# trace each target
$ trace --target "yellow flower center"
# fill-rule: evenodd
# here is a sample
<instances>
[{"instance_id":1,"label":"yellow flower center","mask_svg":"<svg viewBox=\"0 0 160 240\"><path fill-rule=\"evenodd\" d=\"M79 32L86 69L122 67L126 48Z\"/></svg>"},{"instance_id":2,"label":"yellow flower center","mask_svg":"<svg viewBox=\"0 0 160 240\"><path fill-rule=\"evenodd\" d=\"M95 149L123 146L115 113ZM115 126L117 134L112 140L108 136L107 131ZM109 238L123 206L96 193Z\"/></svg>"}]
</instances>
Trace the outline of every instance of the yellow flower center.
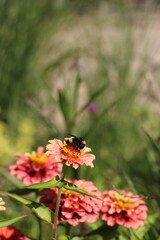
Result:
<instances>
[{"instance_id":1,"label":"yellow flower center","mask_svg":"<svg viewBox=\"0 0 160 240\"><path fill-rule=\"evenodd\" d=\"M62 188L62 194L63 194L67 197L68 197L72 195L79 195L80 193L73 191L68 190L64 188Z\"/></svg>"},{"instance_id":2,"label":"yellow flower center","mask_svg":"<svg viewBox=\"0 0 160 240\"><path fill-rule=\"evenodd\" d=\"M130 208L132 206L131 199L128 197L118 194L113 197L113 198L117 203L120 207L125 208Z\"/></svg>"},{"instance_id":3,"label":"yellow flower center","mask_svg":"<svg viewBox=\"0 0 160 240\"><path fill-rule=\"evenodd\" d=\"M68 146L67 144L63 144L61 150L62 153L66 156L70 158L75 158L73 159L78 158L81 156L82 152L82 150L80 149L76 149L72 146Z\"/></svg>"},{"instance_id":4,"label":"yellow flower center","mask_svg":"<svg viewBox=\"0 0 160 240\"><path fill-rule=\"evenodd\" d=\"M36 163L42 164L46 162L47 158L48 157L44 154L46 153L43 153L32 151L31 155L30 153L29 156L30 160Z\"/></svg>"}]
</instances>

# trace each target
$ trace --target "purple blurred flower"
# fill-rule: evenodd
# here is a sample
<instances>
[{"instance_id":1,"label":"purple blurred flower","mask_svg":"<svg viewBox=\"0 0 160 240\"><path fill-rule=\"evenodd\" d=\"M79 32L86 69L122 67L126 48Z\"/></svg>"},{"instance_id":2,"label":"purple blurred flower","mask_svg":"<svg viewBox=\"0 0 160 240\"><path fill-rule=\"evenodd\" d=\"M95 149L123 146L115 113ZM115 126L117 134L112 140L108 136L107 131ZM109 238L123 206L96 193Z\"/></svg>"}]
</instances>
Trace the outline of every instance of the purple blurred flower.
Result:
<instances>
[{"instance_id":1,"label":"purple blurred flower","mask_svg":"<svg viewBox=\"0 0 160 240\"><path fill-rule=\"evenodd\" d=\"M96 103L92 102L91 102L87 105L86 109L90 112L95 113L98 109L98 105Z\"/></svg>"}]
</instances>

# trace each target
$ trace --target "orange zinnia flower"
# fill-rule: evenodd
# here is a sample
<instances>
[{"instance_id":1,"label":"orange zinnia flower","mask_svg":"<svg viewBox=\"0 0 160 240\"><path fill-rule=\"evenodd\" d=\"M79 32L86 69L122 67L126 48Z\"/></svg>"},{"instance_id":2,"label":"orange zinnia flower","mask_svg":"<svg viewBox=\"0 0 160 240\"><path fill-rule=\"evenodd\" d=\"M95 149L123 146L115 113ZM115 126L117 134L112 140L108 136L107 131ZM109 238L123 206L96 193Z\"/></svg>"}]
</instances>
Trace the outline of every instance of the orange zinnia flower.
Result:
<instances>
[{"instance_id":1,"label":"orange zinnia flower","mask_svg":"<svg viewBox=\"0 0 160 240\"><path fill-rule=\"evenodd\" d=\"M98 199L79 193L62 188L62 193L60 203L59 218L58 216L59 222L62 221L68 222L71 225L75 226L80 222L94 222L99 218L100 210L102 206L102 201ZM57 187L49 189L45 189L40 192L41 198L40 200L42 204L43 203L53 211L55 211L56 206L56 202L58 190ZM80 188L97 197L101 198L101 192L95 187L94 183L90 181L80 180L75 180L65 179L68 181L76 185Z\"/></svg>"}]
</instances>

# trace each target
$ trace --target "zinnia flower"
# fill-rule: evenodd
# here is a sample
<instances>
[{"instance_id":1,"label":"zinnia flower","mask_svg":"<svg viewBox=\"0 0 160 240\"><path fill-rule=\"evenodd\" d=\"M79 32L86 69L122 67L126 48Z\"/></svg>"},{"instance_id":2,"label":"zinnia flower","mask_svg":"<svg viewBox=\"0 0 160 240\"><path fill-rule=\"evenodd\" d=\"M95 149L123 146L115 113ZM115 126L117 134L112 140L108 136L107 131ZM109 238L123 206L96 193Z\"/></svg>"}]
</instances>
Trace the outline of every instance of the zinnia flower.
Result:
<instances>
[{"instance_id":1,"label":"zinnia flower","mask_svg":"<svg viewBox=\"0 0 160 240\"><path fill-rule=\"evenodd\" d=\"M145 202L137 195L135 195L131 192L129 192L125 190L121 190L121 193L118 192L114 190L109 190L111 191L104 191L103 194L103 205L101 210L102 214L102 219L106 221L108 225L112 226L116 224L124 225L125 227L130 228L136 228L144 225L144 221L147 217L147 211L148 209Z\"/></svg>"},{"instance_id":2,"label":"zinnia flower","mask_svg":"<svg viewBox=\"0 0 160 240\"><path fill-rule=\"evenodd\" d=\"M67 166L73 165L73 168L77 169L80 163L82 165L84 164L91 167L95 167L94 166L92 162L95 158L96 157L92 154L89 154L87 153L91 151L91 149L85 146L85 141L81 138L79 138L75 136L74 136L70 138L65 138L63 144L61 140L55 139L48 141L51 143L46 146L47 151L46 154L51 155L58 161L64 161Z\"/></svg>"},{"instance_id":3,"label":"zinnia flower","mask_svg":"<svg viewBox=\"0 0 160 240\"><path fill-rule=\"evenodd\" d=\"M31 239L25 236L24 235L21 231L12 226L6 226L8 227L4 227L0 228L0 240L31 240Z\"/></svg>"},{"instance_id":4,"label":"zinnia flower","mask_svg":"<svg viewBox=\"0 0 160 240\"><path fill-rule=\"evenodd\" d=\"M27 185L40 182L42 181L46 181L50 180L53 176L59 175L62 169L62 164L57 162L53 156L52 155L48 156L44 153L44 147L38 147L36 152L34 151L30 154L28 153L24 155L17 153L14 155L19 158L18 159L15 164L9 167L11 175L15 175L18 179L23 180L24 184Z\"/></svg>"},{"instance_id":5,"label":"zinnia flower","mask_svg":"<svg viewBox=\"0 0 160 240\"><path fill-rule=\"evenodd\" d=\"M75 226L80 222L93 222L97 220L98 219L100 210L102 205L102 201L92 197L62 188L62 193L60 202L59 217L59 221L65 221L74 226ZM53 211L55 211L58 189L56 188L53 188L49 189L45 189L40 192L41 198L40 200L42 204L43 203ZM101 192L94 186L93 182L89 181L81 180L66 180L76 185L80 188L88 192L93 195L98 197L101 198Z\"/></svg>"},{"instance_id":6,"label":"zinnia flower","mask_svg":"<svg viewBox=\"0 0 160 240\"><path fill-rule=\"evenodd\" d=\"M4 207L5 203L1 197L0 198L0 211L2 211L6 210L5 205Z\"/></svg>"}]
</instances>

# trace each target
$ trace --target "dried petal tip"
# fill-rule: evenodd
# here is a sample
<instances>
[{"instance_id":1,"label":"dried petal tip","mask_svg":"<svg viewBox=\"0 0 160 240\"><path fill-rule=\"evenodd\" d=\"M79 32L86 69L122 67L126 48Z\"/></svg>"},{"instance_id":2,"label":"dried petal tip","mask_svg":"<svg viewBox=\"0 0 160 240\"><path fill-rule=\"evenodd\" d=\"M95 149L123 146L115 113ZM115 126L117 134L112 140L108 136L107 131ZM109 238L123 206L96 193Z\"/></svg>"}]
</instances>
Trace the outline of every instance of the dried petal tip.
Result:
<instances>
[{"instance_id":1,"label":"dried petal tip","mask_svg":"<svg viewBox=\"0 0 160 240\"><path fill-rule=\"evenodd\" d=\"M120 193L114 190L109 190L111 191L104 191L103 194L103 200L104 198L103 205L101 211L103 220L106 221L109 226L113 226L117 224L123 225L128 228L137 228L144 225L144 221L147 217L147 211L148 209L145 202L137 195L135 195L131 192L129 192L125 190L121 190Z\"/></svg>"},{"instance_id":2,"label":"dried petal tip","mask_svg":"<svg viewBox=\"0 0 160 240\"><path fill-rule=\"evenodd\" d=\"M72 165L74 167L73 168L77 169L79 165L83 165L84 164L91 167L95 167L94 166L92 162L95 158L94 154L87 153L91 151L91 149L87 147L86 148L86 143L84 139L81 137L77 137L73 135L72 134L70 138L65 138L63 142L57 139L54 139L49 141L50 145L49 143L46 147L47 151L48 150L46 154L48 155L52 155L57 161L62 161L68 166Z\"/></svg>"},{"instance_id":3,"label":"dried petal tip","mask_svg":"<svg viewBox=\"0 0 160 240\"><path fill-rule=\"evenodd\" d=\"M2 211L6 210L5 205L4 207L5 203L1 197L0 199L0 211Z\"/></svg>"}]
</instances>

